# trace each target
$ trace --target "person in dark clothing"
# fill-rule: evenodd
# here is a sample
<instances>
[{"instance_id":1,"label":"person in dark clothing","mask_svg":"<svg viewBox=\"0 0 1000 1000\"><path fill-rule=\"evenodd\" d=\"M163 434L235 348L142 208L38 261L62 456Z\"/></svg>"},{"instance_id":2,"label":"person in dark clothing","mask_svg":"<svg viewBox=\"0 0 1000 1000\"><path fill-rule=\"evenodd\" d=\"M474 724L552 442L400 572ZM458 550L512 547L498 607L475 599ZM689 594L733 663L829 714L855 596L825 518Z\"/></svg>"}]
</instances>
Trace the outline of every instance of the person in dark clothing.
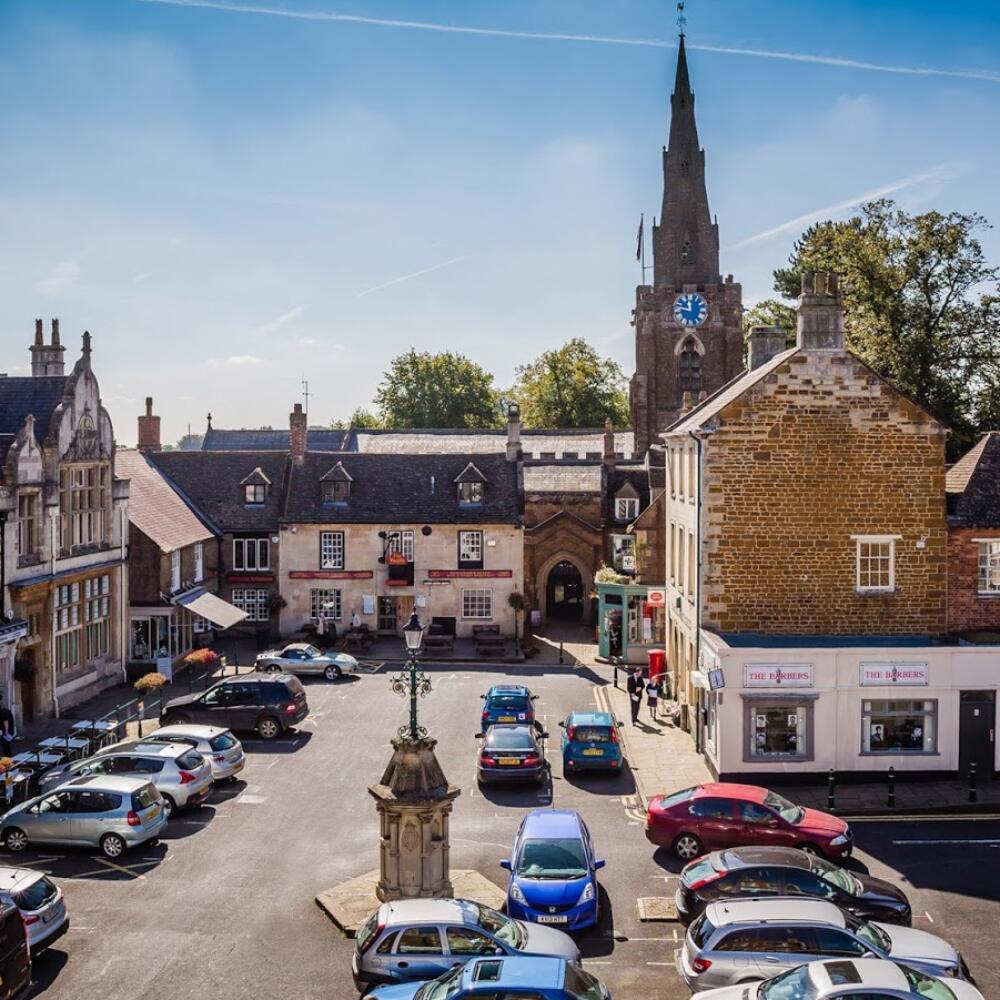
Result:
<instances>
[{"instance_id":1,"label":"person in dark clothing","mask_svg":"<svg viewBox=\"0 0 1000 1000\"><path fill-rule=\"evenodd\" d=\"M641 703L644 685L641 668L636 667L628 677L627 682L627 692L630 700L631 718L633 726L638 724L638 715Z\"/></svg>"},{"instance_id":2,"label":"person in dark clothing","mask_svg":"<svg viewBox=\"0 0 1000 1000\"><path fill-rule=\"evenodd\" d=\"M14 726L14 718L12 713L8 707L3 704L2 695L0 693L0 751L4 757L13 757Z\"/></svg>"}]
</instances>

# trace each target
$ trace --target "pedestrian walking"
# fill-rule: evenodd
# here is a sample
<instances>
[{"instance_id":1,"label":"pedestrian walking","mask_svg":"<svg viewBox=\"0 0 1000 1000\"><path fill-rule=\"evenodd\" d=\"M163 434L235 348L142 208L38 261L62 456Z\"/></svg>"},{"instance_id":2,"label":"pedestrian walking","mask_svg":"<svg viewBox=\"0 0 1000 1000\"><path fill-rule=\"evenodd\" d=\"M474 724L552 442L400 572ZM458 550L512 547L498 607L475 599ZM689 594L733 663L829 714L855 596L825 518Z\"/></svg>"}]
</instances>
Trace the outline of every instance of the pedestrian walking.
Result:
<instances>
[{"instance_id":1,"label":"pedestrian walking","mask_svg":"<svg viewBox=\"0 0 1000 1000\"><path fill-rule=\"evenodd\" d=\"M651 676L645 687L647 702L651 718L657 720L657 713L659 690L659 686L656 679Z\"/></svg>"},{"instance_id":2,"label":"pedestrian walking","mask_svg":"<svg viewBox=\"0 0 1000 1000\"><path fill-rule=\"evenodd\" d=\"M643 687L643 680L641 668L636 667L629 676L627 680L627 692L630 700L631 718L633 726L638 724L638 716L641 703Z\"/></svg>"},{"instance_id":3,"label":"pedestrian walking","mask_svg":"<svg viewBox=\"0 0 1000 1000\"><path fill-rule=\"evenodd\" d=\"M4 757L13 757L14 726L14 716L10 710L3 702L3 696L0 692L0 750Z\"/></svg>"}]
</instances>

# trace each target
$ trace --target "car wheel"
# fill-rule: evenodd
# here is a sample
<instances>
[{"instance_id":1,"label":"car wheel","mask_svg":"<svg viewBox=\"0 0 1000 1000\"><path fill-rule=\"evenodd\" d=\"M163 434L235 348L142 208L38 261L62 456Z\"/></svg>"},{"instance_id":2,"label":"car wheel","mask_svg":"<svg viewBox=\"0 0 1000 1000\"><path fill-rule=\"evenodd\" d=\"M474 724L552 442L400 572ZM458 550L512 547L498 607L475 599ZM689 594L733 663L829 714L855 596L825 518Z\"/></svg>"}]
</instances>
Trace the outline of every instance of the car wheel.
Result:
<instances>
[{"instance_id":1,"label":"car wheel","mask_svg":"<svg viewBox=\"0 0 1000 1000\"><path fill-rule=\"evenodd\" d=\"M177 809L176 804L172 797L164 794L162 797L163 801L163 810L168 820L172 818Z\"/></svg>"},{"instance_id":2,"label":"car wheel","mask_svg":"<svg viewBox=\"0 0 1000 1000\"><path fill-rule=\"evenodd\" d=\"M265 668L267 672L276 673L280 672L281 668L279 664L275 663L270 663Z\"/></svg>"},{"instance_id":3,"label":"car wheel","mask_svg":"<svg viewBox=\"0 0 1000 1000\"><path fill-rule=\"evenodd\" d=\"M324 676L327 681L338 681L341 677L341 671L339 667L331 664L326 667L324 671Z\"/></svg>"},{"instance_id":4,"label":"car wheel","mask_svg":"<svg viewBox=\"0 0 1000 1000\"><path fill-rule=\"evenodd\" d=\"M817 845L809 842L804 842L797 845L799 849L810 856L819 857L823 857L823 853Z\"/></svg>"},{"instance_id":5,"label":"car wheel","mask_svg":"<svg viewBox=\"0 0 1000 1000\"><path fill-rule=\"evenodd\" d=\"M7 849L14 853L20 853L26 850L30 844L27 835L20 829L15 827L8 830L4 838L4 844Z\"/></svg>"},{"instance_id":6,"label":"car wheel","mask_svg":"<svg viewBox=\"0 0 1000 1000\"><path fill-rule=\"evenodd\" d=\"M103 836L100 841L100 846L105 857L113 859L120 857L126 850L126 843L122 837L117 834L109 833Z\"/></svg>"},{"instance_id":7,"label":"car wheel","mask_svg":"<svg viewBox=\"0 0 1000 1000\"><path fill-rule=\"evenodd\" d=\"M281 726L278 720L273 717L267 716L259 720L257 728L259 734L262 739L268 741L277 738L281 733Z\"/></svg>"},{"instance_id":8,"label":"car wheel","mask_svg":"<svg viewBox=\"0 0 1000 1000\"><path fill-rule=\"evenodd\" d=\"M683 860L691 860L701 855L704 851L703 846L698 837L690 833L683 833L675 839L673 846L673 850L676 855Z\"/></svg>"}]
</instances>

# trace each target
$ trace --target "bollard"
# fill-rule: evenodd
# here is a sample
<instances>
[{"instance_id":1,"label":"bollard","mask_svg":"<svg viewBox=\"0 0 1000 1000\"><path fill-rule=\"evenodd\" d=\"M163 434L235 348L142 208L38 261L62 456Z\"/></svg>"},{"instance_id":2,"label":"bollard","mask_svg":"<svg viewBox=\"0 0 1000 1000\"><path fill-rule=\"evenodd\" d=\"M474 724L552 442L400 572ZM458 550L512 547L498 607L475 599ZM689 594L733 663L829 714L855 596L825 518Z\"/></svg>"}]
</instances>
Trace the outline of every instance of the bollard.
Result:
<instances>
[{"instance_id":1,"label":"bollard","mask_svg":"<svg viewBox=\"0 0 1000 1000\"><path fill-rule=\"evenodd\" d=\"M619 657L612 657L613 671L613 686L617 689L619 686L618 682L619 662Z\"/></svg>"},{"instance_id":2,"label":"bollard","mask_svg":"<svg viewBox=\"0 0 1000 1000\"><path fill-rule=\"evenodd\" d=\"M564 642L560 641L559 650L559 663L562 664L564 663L564 654L563 643Z\"/></svg>"},{"instance_id":3,"label":"bollard","mask_svg":"<svg viewBox=\"0 0 1000 1000\"><path fill-rule=\"evenodd\" d=\"M971 762L969 772L969 803L976 803L978 799L977 786L977 766L975 762Z\"/></svg>"},{"instance_id":4,"label":"bollard","mask_svg":"<svg viewBox=\"0 0 1000 1000\"><path fill-rule=\"evenodd\" d=\"M122 709L121 705L116 704L115 709L115 726L116 740L122 740L121 729Z\"/></svg>"},{"instance_id":5,"label":"bollard","mask_svg":"<svg viewBox=\"0 0 1000 1000\"><path fill-rule=\"evenodd\" d=\"M830 768L828 774L828 787L827 810L831 813L835 812L835 787L836 781L834 769Z\"/></svg>"},{"instance_id":6,"label":"bollard","mask_svg":"<svg viewBox=\"0 0 1000 1000\"><path fill-rule=\"evenodd\" d=\"M890 766L888 770L888 788L887 805L891 808L895 808L895 771L893 766Z\"/></svg>"}]
</instances>

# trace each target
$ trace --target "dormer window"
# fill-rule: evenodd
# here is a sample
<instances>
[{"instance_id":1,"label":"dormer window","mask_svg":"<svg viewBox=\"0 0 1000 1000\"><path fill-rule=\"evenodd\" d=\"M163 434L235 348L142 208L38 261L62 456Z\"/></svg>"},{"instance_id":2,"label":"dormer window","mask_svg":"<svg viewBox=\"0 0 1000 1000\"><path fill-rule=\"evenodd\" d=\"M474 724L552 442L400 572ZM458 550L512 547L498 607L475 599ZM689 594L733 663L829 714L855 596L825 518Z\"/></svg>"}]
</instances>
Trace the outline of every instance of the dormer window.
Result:
<instances>
[{"instance_id":1,"label":"dormer window","mask_svg":"<svg viewBox=\"0 0 1000 1000\"><path fill-rule=\"evenodd\" d=\"M484 502L486 478L482 472L470 461L460 475L455 478L459 506L469 506L480 505Z\"/></svg>"},{"instance_id":2,"label":"dormer window","mask_svg":"<svg viewBox=\"0 0 1000 1000\"><path fill-rule=\"evenodd\" d=\"M346 505L350 497L352 478L346 470L341 462L339 462L325 474L320 481L322 501L324 505Z\"/></svg>"},{"instance_id":3,"label":"dormer window","mask_svg":"<svg viewBox=\"0 0 1000 1000\"><path fill-rule=\"evenodd\" d=\"M483 483L472 481L458 484L458 496L460 504L481 504L483 500Z\"/></svg>"},{"instance_id":4,"label":"dormer window","mask_svg":"<svg viewBox=\"0 0 1000 1000\"><path fill-rule=\"evenodd\" d=\"M270 479L265 475L260 467L257 467L239 484L244 491L244 504L248 506L262 506L266 501L271 484Z\"/></svg>"},{"instance_id":5,"label":"dormer window","mask_svg":"<svg viewBox=\"0 0 1000 1000\"><path fill-rule=\"evenodd\" d=\"M615 520L623 522L630 521L638 515L638 510L639 502L637 498L625 497L620 497L615 499Z\"/></svg>"}]
</instances>

